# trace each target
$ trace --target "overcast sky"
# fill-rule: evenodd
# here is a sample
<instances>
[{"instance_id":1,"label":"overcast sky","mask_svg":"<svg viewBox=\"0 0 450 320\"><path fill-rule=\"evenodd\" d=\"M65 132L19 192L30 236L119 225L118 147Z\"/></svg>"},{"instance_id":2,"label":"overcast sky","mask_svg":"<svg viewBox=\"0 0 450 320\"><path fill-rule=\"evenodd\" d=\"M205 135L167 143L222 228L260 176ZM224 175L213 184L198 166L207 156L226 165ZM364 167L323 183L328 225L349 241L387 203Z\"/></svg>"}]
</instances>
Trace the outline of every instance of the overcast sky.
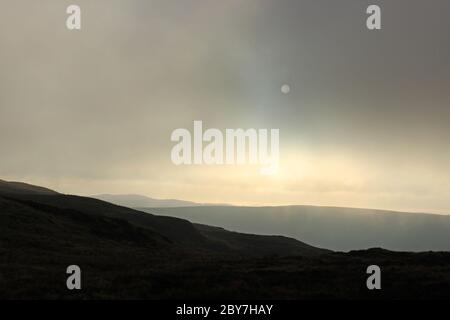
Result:
<instances>
[{"instance_id":1,"label":"overcast sky","mask_svg":"<svg viewBox=\"0 0 450 320\"><path fill-rule=\"evenodd\" d=\"M379 1L345 0L232 0L222 1L200 0L113 0L41 1L3 0L0 5L0 179L25 181L50 187L62 192L89 195L103 193L136 193L159 198L177 198L201 202L214 202L253 205L311 204L379 208L413 211L450 213L450 3L446 0L417 1L413 0ZM280 169L277 175L263 176L255 166L174 166L170 159L170 133L177 128L192 128L193 120L202 120L206 128L280 128ZM66 30L66 7L74 2L82 8L82 31ZM368 4L379 4L382 9L382 31L368 31L365 25ZM280 89L283 84L291 85L290 94L283 94Z\"/></svg>"}]
</instances>

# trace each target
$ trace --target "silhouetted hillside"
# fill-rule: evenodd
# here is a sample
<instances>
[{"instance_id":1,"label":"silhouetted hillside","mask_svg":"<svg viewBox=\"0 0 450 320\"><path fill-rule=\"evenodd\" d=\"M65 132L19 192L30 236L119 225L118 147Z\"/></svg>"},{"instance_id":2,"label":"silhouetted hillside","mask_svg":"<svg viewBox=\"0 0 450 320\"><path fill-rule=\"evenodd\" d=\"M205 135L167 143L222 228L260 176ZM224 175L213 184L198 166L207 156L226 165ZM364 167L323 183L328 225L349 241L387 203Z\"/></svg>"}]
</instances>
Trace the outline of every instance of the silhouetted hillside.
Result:
<instances>
[{"instance_id":1,"label":"silhouetted hillside","mask_svg":"<svg viewBox=\"0 0 450 320\"><path fill-rule=\"evenodd\" d=\"M53 214L59 214L63 217L70 213L69 217L89 217L93 219L109 218L119 223L121 221L137 228L148 230L171 243L186 247L215 252L219 251L224 254L229 253L237 253L245 255L255 255L254 250L246 250L246 244L236 245L236 239L231 246L226 241L226 230L212 237L210 233L207 235L203 234L202 229L197 228L187 220L163 216L157 216L118 206L102 201L90 198L53 193L49 196L32 192L28 193L14 194L6 193L3 197L8 207L3 209L10 214L15 213L13 203L36 211L35 218L40 216L36 213ZM289 241L280 242L280 237L276 238L268 236L249 235L241 238L243 242L249 240L275 242L270 246L263 247L257 251L264 255L281 254L319 254L327 251L308 246L301 242L293 239Z\"/></svg>"},{"instance_id":2,"label":"silhouetted hillside","mask_svg":"<svg viewBox=\"0 0 450 320\"><path fill-rule=\"evenodd\" d=\"M340 299L443 298L450 298L450 253L399 253L379 249L351 252L347 254L318 249L296 240L278 236L261 236L232 232L219 228L194 224L182 219L152 215L89 198L56 194L46 195L33 192L0 193L0 299L58 298L71 299L120 299L141 298L156 299L185 299L192 298L215 299L308 299L315 298ZM381 265L383 272L383 291L367 291L365 284L367 276L365 269L372 264ZM70 292L65 286L67 265L77 264L82 268L83 290Z\"/></svg>"},{"instance_id":3,"label":"silhouetted hillside","mask_svg":"<svg viewBox=\"0 0 450 320\"><path fill-rule=\"evenodd\" d=\"M32 185L21 182L10 182L2 180L0 180L0 193L3 194L33 194L50 195L54 195L58 194L58 193L52 190L42 187Z\"/></svg>"}]
</instances>

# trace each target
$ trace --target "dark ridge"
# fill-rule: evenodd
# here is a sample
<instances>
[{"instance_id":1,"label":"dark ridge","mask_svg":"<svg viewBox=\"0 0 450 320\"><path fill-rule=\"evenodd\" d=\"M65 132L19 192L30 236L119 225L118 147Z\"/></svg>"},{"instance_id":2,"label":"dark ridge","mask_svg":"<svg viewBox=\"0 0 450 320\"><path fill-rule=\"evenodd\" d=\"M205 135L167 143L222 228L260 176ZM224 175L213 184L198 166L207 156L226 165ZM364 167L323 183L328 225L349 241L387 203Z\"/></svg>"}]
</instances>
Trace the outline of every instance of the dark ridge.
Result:
<instances>
[{"instance_id":1,"label":"dark ridge","mask_svg":"<svg viewBox=\"0 0 450 320\"><path fill-rule=\"evenodd\" d=\"M5 194L31 194L52 195L56 195L60 194L55 191L42 187L32 185L21 182L10 182L2 180L0 180L0 193Z\"/></svg>"}]
</instances>

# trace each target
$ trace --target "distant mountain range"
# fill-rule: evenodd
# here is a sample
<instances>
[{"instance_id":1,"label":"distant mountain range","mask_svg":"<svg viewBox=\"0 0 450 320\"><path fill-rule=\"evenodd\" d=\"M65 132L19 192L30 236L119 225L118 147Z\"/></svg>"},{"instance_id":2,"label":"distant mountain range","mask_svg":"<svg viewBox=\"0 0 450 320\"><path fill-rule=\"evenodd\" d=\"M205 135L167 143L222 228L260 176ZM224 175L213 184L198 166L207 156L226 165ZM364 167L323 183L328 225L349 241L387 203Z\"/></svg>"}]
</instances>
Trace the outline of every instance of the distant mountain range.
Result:
<instances>
[{"instance_id":1,"label":"distant mountain range","mask_svg":"<svg viewBox=\"0 0 450 320\"><path fill-rule=\"evenodd\" d=\"M367 209L314 206L285 206L263 207L248 207L224 205L211 205L173 199L167 200L155 199L138 195L100 195L93 197L108 202L146 212L166 216L176 217L196 223L220 227L237 232L271 235L276 234L294 238L321 247L339 251L357 250L378 247L400 251L450 251L450 216L422 213L412 213Z\"/></svg>"},{"instance_id":2,"label":"distant mountain range","mask_svg":"<svg viewBox=\"0 0 450 320\"><path fill-rule=\"evenodd\" d=\"M124 195L102 194L92 196L93 198L109 202L118 205L125 206L131 208L139 208L143 207L150 208L178 207L206 206L227 206L223 204L204 204L181 200L173 199L157 199L141 195L136 195L134 194Z\"/></svg>"},{"instance_id":3,"label":"distant mountain range","mask_svg":"<svg viewBox=\"0 0 450 320\"><path fill-rule=\"evenodd\" d=\"M182 218L193 222L216 226L239 232L262 234L277 234L302 240L315 246L341 251L357 250L375 247L380 247L391 250L404 251L450 251L450 215L441 215L397 212L377 210L310 206L251 207L206 207L175 208L140 208L139 210L156 214Z\"/></svg>"}]
</instances>

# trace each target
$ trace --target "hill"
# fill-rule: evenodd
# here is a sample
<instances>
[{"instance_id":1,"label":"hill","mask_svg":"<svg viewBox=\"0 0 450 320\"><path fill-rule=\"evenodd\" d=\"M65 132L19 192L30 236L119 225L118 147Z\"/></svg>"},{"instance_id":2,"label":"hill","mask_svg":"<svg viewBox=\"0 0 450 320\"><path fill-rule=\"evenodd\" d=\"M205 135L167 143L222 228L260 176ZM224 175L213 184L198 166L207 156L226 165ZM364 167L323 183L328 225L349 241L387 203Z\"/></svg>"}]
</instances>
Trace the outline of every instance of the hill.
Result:
<instances>
[{"instance_id":1,"label":"hill","mask_svg":"<svg viewBox=\"0 0 450 320\"><path fill-rule=\"evenodd\" d=\"M378 249L339 253L313 247L302 242L281 236L261 236L231 232L221 228L195 224L179 218L157 216L85 197L63 195L53 192L42 194L37 189L27 187L16 193L16 184L5 183L0 196L0 299L221 299L361 299L450 298L450 252L409 253L395 252ZM367 291L365 269L371 264L381 265L383 272L383 291ZM82 291L68 291L65 286L67 265L78 264L82 270Z\"/></svg>"},{"instance_id":2,"label":"hill","mask_svg":"<svg viewBox=\"0 0 450 320\"><path fill-rule=\"evenodd\" d=\"M48 214L55 215L60 219L66 219L66 225L70 226L80 219L84 221L112 221L116 224L139 229L141 233L149 231L153 236L158 235L158 237L178 246L208 252L220 252L224 254L231 254L254 255L255 251L244 249L249 246L245 244L236 245L236 241L233 241L233 245L229 245L226 240L228 231L215 232L205 232L203 228L198 228L187 220L163 216L158 216L111 204L100 200L84 197L59 194L50 190L44 193L34 191L39 189L38 187L23 189L21 193L10 192L9 187L14 192L17 183L5 184L0 196L3 202L2 212L4 212L3 218L9 217L17 219L25 212L24 208L34 211L33 219L43 225L49 222ZM319 248L314 248L296 240L283 237L248 235L239 239L243 241L253 239L257 241L265 241L272 244L257 251L264 255L278 254L282 255L297 254L320 254L327 251ZM110 228L106 224L105 229Z\"/></svg>"},{"instance_id":3,"label":"hill","mask_svg":"<svg viewBox=\"0 0 450 320\"><path fill-rule=\"evenodd\" d=\"M112 203L118 205L132 208L145 207L151 208L154 207L179 207L198 206L202 205L194 202L180 200L174 199L156 199L145 196L132 194L128 195L121 195L104 194L100 195L96 195L91 197L101 200Z\"/></svg>"},{"instance_id":4,"label":"hill","mask_svg":"<svg viewBox=\"0 0 450 320\"><path fill-rule=\"evenodd\" d=\"M0 180L0 194L33 194L50 195L54 195L58 194L58 193L52 190L42 187L32 185L21 182L7 182L9 181Z\"/></svg>"}]
</instances>

